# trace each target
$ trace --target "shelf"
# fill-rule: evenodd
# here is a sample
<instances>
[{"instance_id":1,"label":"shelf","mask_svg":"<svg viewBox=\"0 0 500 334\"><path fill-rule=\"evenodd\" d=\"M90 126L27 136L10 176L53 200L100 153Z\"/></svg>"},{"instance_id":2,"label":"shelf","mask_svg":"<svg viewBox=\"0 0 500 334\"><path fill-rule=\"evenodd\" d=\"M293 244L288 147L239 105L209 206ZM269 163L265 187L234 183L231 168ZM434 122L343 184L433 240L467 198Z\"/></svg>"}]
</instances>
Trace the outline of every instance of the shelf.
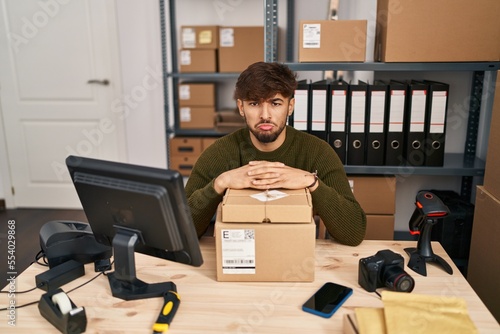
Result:
<instances>
[{"instance_id":1,"label":"shelf","mask_svg":"<svg viewBox=\"0 0 500 334\"><path fill-rule=\"evenodd\" d=\"M500 62L467 62L445 63L390 63L374 62L356 63L329 62L325 63L284 63L295 71L316 71L331 70L354 71L496 71L500 69Z\"/></svg>"},{"instance_id":2,"label":"shelf","mask_svg":"<svg viewBox=\"0 0 500 334\"><path fill-rule=\"evenodd\" d=\"M445 154L444 166L440 167L430 167L424 166L420 167L412 166L360 166L348 165L344 166L345 170L347 174L370 174L393 175L406 175L451 176L484 176L485 162L477 158L476 158L473 166L467 166L464 162L464 154L453 154Z\"/></svg>"},{"instance_id":3,"label":"shelf","mask_svg":"<svg viewBox=\"0 0 500 334\"><path fill-rule=\"evenodd\" d=\"M175 130L175 135L178 136L188 136L186 137L192 136L196 136L196 137L200 136L221 137L227 134L228 133L217 132L216 130L212 129L179 129Z\"/></svg>"},{"instance_id":4,"label":"shelf","mask_svg":"<svg viewBox=\"0 0 500 334\"><path fill-rule=\"evenodd\" d=\"M171 72L173 73L167 73L168 78L169 77L181 79L209 80L220 79L222 80L227 79L237 79L239 75L239 73L221 73L217 72L211 73L175 73Z\"/></svg>"}]
</instances>

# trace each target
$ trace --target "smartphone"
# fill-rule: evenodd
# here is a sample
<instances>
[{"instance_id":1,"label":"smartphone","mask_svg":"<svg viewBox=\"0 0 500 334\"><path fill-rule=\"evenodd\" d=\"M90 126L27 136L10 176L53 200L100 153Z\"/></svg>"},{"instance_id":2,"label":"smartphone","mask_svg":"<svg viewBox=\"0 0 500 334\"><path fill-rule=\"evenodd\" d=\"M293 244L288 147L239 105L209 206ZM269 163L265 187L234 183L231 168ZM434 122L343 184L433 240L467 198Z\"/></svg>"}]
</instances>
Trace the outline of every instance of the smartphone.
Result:
<instances>
[{"instance_id":1,"label":"smartphone","mask_svg":"<svg viewBox=\"0 0 500 334\"><path fill-rule=\"evenodd\" d=\"M352 289L332 282L327 282L306 301L302 306L302 310L325 318L330 318L343 303L352 295L353 291Z\"/></svg>"}]
</instances>

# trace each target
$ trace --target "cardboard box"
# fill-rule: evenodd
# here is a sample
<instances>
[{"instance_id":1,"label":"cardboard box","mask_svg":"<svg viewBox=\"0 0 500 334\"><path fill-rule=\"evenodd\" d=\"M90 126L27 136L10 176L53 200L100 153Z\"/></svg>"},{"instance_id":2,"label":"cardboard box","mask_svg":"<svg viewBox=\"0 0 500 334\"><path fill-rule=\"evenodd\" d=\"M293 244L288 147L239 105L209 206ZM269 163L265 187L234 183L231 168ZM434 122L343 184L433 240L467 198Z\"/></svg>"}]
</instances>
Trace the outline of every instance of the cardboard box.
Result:
<instances>
[{"instance_id":1,"label":"cardboard box","mask_svg":"<svg viewBox=\"0 0 500 334\"><path fill-rule=\"evenodd\" d=\"M482 0L477 0L472 3L468 0L418 0L378 0L375 53L374 59L385 62L439 62L470 61L500 61L500 45L499 41L500 31L499 17L500 9L500 1Z\"/></svg>"},{"instance_id":2,"label":"cardboard box","mask_svg":"<svg viewBox=\"0 0 500 334\"><path fill-rule=\"evenodd\" d=\"M210 73L217 72L217 51L208 49L184 49L180 51L179 70L181 73L200 72L208 72Z\"/></svg>"},{"instance_id":3,"label":"cardboard box","mask_svg":"<svg viewBox=\"0 0 500 334\"><path fill-rule=\"evenodd\" d=\"M214 123L215 107L181 107L179 115L180 121L180 128L185 129L210 129L214 128Z\"/></svg>"},{"instance_id":4,"label":"cardboard box","mask_svg":"<svg viewBox=\"0 0 500 334\"><path fill-rule=\"evenodd\" d=\"M250 27L220 27L219 32L219 55L218 60L219 72L241 72L254 62L264 61L264 26L252 26Z\"/></svg>"},{"instance_id":5,"label":"cardboard box","mask_svg":"<svg viewBox=\"0 0 500 334\"><path fill-rule=\"evenodd\" d=\"M172 155L171 153L170 158L169 165L169 169L178 170L181 175L185 176L189 176L199 156L179 155Z\"/></svg>"},{"instance_id":6,"label":"cardboard box","mask_svg":"<svg viewBox=\"0 0 500 334\"><path fill-rule=\"evenodd\" d=\"M484 186L487 191L497 198L500 198L500 179L499 175L500 165L500 131L497 130L500 129L500 71L497 71L497 75L494 101L492 114L492 118L490 124L490 128L486 161L484 181Z\"/></svg>"},{"instance_id":7,"label":"cardboard box","mask_svg":"<svg viewBox=\"0 0 500 334\"><path fill-rule=\"evenodd\" d=\"M367 20L342 20L338 21L324 20L319 20L311 21L301 20L299 26L299 62L364 62L366 58L366 50Z\"/></svg>"},{"instance_id":8,"label":"cardboard box","mask_svg":"<svg viewBox=\"0 0 500 334\"><path fill-rule=\"evenodd\" d=\"M215 118L214 122L216 131L221 133L226 134L233 132L246 126L245 120L237 111L233 110L222 110L216 112Z\"/></svg>"},{"instance_id":9,"label":"cardboard box","mask_svg":"<svg viewBox=\"0 0 500 334\"><path fill-rule=\"evenodd\" d=\"M180 30L180 36L181 48L186 49L190 49L194 48L199 49L214 49L214 50L218 48L219 28L218 26L182 26Z\"/></svg>"},{"instance_id":10,"label":"cardboard box","mask_svg":"<svg viewBox=\"0 0 500 334\"><path fill-rule=\"evenodd\" d=\"M292 190L284 189L265 191L253 189L243 189L239 190L233 189L228 189L223 199L221 212L222 216L221 221L225 223L236 223L240 222L247 223L262 223L266 222L273 223L310 223L312 218L312 199L309 190L305 189Z\"/></svg>"},{"instance_id":11,"label":"cardboard box","mask_svg":"<svg viewBox=\"0 0 500 334\"><path fill-rule=\"evenodd\" d=\"M395 214L395 204L396 178L393 176L348 176L349 182L354 195L357 200L366 214L391 215Z\"/></svg>"},{"instance_id":12,"label":"cardboard box","mask_svg":"<svg viewBox=\"0 0 500 334\"><path fill-rule=\"evenodd\" d=\"M245 281L268 282L314 282L315 260L315 241L316 225L312 222L307 224L233 223L222 223L220 208L216 217L215 230L217 277L217 281Z\"/></svg>"},{"instance_id":13,"label":"cardboard box","mask_svg":"<svg viewBox=\"0 0 500 334\"><path fill-rule=\"evenodd\" d=\"M373 215L367 214L367 227L366 231L365 240L394 240L394 229L395 219L394 215Z\"/></svg>"},{"instance_id":14,"label":"cardboard box","mask_svg":"<svg viewBox=\"0 0 500 334\"><path fill-rule=\"evenodd\" d=\"M180 155L199 156L203 150L202 143L202 137L174 137L170 139L170 145L169 150L171 155Z\"/></svg>"},{"instance_id":15,"label":"cardboard box","mask_svg":"<svg viewBox=\"0 0 500 334\"><path fill-rule=\"evenodd\" d=\"M179 101L179 106L184 107L184 106L197 107L216 107L216 91L214 83L183 83L179 85L179 95L178 93Z\"/></svg>"},{"instance_id":16,"label":"cardboard box","mask_svg":"<svg viewBox=\"0 0 500 334\"><path fill-rule=\"evenodd\" d=\"M467 280L496 319L500 322L500 288L500 278L500 244L497 239L500 234L500 222L498 218L500 215L500 199L496 198L481 186L478 186L476 194L474 218L467 274Z\"/></svg>"}]
</instances>

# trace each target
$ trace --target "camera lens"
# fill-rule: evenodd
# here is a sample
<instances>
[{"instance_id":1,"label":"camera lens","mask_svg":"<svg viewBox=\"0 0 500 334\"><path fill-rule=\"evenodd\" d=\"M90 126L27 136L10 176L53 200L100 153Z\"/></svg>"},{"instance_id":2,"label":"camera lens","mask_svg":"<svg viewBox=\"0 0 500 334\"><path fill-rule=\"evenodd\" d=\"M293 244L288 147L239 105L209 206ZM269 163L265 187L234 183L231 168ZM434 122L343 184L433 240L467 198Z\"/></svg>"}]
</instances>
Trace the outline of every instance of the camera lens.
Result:
<instances>
[{"instance_id":1,"label":"camera lens","mask_svg":"<svg viewBox=\"0 0 500 334\"><path fill-rule=\"evenodd\" d=\"M413 278L398 266L390 267L385 273L384 278L385 286L395 291L402 292L411 292L413 289L415 284Z\"/></svg>"}]
</instances>

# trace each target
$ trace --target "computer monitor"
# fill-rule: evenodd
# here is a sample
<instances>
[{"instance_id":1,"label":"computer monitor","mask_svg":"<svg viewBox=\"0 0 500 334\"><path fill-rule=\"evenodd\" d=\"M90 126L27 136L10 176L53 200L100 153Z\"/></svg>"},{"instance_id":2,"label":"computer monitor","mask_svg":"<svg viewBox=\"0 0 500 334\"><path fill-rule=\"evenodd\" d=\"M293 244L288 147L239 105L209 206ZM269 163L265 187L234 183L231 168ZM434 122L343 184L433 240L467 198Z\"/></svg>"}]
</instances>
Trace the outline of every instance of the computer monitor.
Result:
<instances>
[{"instance_id":1,"label":"computer monitor","mask_svg":"<svg viewBox=\"0 0 500 334\"><path fill-rule=\"evenodd\" d=\"M134 253L138 252L157 257L194 266L202 266L203 260L196 232L187 202L182 177L177 171L74 156L69 156L66 160L66 164L90 226L97 241L113 247L114 261L114 271L108 275L113 296L128 300L156 297L171 289L173 282L149 284L137 279Z\"/></svg>"}]
</instances>

